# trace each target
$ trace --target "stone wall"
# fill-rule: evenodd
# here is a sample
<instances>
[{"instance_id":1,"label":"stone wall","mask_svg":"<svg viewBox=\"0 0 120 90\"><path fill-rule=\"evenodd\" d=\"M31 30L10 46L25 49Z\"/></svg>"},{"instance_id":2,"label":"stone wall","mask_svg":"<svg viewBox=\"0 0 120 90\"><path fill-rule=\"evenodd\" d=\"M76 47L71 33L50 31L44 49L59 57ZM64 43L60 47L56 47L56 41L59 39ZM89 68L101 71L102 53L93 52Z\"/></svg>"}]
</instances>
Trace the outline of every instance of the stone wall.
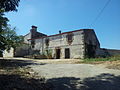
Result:
<instances>
[{"instance_id":1,"label":"stone wall","mask_svg":"<svg viewBox=\"0 0 120 90\"><path fill-rule=\"evenodd\" d=\"M52 53L52 57L55 58L59 58L57 57L62 58L92 58L100 56L107 55L107 52L106 51L101 49L100 46L99 40L98 39L93 29L83 29L74 31L68 32L66 32L54 35L49 36L41 37L35 39L31 39L30 42L33 42L34 40L34 44L32 46L32 50L35 51L39 51L40 54L45 54L49 49ZM69 57L66 57L67 56Z\"/></svg>"},{"instance_id":2,"label":"stone wall","mask_svg":"<svg viewBox=\"0 0 120 90\"><path fill-rule=\"evenodd\" d=\"M83 34L83 30L79 30L81 31L67 33L55 35L49 36L44 38L36 39L35 40L35 45L34 50L40 50L41 55L43 53L48 49L49 49L53 52L52 53L53 58L56 58L56 49L60 49L60 58L65 58L65 49L68 48L69 48L70 56L70 58L83 58L84 56L84 44L83 40L84 36ZM72 41L68 41L67 39L68 39L67 35L68 37L71 33L72 37ZM48 40L48 46L46 42L46 41Z\"/></svg>"},{"instance_id":3,"label":"stone wall","mask_svg":"<svg viewBox=\"0 0 120 90\"><path fill-rule=\"evenodd\" d=\"M47 36L48 35L38 32L37 31L37 27L35 26L30 26L33 28L31 28L29 33L24 36L24 43L29 44L31 44L30 39L38 38Z\"/></svg>"},{"instance_id":4,"label":"stone wall","mask_svg":"<svg viewBox=\"0 0 120 90\"><path fill-rule=\"evenodd\" d=\"M107 49L108 53L112 56L113 55L120 55L120 50L111 49Z\"/></svg>"},{"instance_id":5,"label":"stone wall","mask_svg":"<svg viewBox=\"0 0 120 90\"><path fill-rule=\"evenodd\" d=\"M10 58L14 57L14 48L11 47L10 50L4 50L3 55L4 58Z\"/></svg>"},{"instance_id":6,"label":"stone wall","mask_svg":"<svg viewBox=\"0 0 120 90\"><path fill-rule=\"evenodd\" d=\"M13 49L12 48L9 52L5 50L3 56L4 57L13 57L14 55L15 54L15 56L22 56L22 57L26 55L32 55L36 53L41 54L45 54L49 52L51 53L53 58L58 58L56 59L62 58L60 59L67 58L92 58L102 56L113 55L120 54L120 50L118 50L104 49L100 48L100 44L98 39L93 29L83 29L67 32L65 32L61 33L61 30L59 34L53 35L48 36L42 33L37 32L37 28L36 26L32 26L32 30L31 28L30 33L26 34L24 38L24 43L27 43L21 46L16 48L15 53Z\"/></svg>"},{"instance_id":7,"label":"stone wall","mask_svg":"<svg viewBox=\"0 0 120 90\"><path fill-rule=\"evenodd\" d=\"M25 35L24 38L24 43L29 44L29 41L27 40L31 39L31 33L29 33Z\"/></svg>"},{"instance_id":8,"label":"stone wall","mask_svg":"<svg viewBox=\"0 0 120 90\"><path fill-rule=\"evenodd\" d=\"M14 56L17 57L23 57L30 54L32 52L31 48L29 44L24 44L16 48L15 53L14 51Z\"/></svg>"},{"instance_id":9,"label":"stone wall","mask_svg":"<svg viewBox=\"0 0 120 90\"><path fill-rule=\"evenodd\" d=\"M84 39L85 37L84 41L86 44L90 44L98 46L95 48L100 48L100 44L98 39L93 29L83 29L84 31L84 37L85 35Z\"/></svg>"},{"instance_id":10,"label":"stone wall","mask_svg":"<svg viewBox=\"0 0 120 90\"><path fill-rule=\"evenodd\" d=\"M88 58L93 58L100 54L100 52L103 52L101 51L100 50L100 44L96 35L93 29L84 29L84 37L85 51L85 57Z\"/></svg>"}]
</instances>

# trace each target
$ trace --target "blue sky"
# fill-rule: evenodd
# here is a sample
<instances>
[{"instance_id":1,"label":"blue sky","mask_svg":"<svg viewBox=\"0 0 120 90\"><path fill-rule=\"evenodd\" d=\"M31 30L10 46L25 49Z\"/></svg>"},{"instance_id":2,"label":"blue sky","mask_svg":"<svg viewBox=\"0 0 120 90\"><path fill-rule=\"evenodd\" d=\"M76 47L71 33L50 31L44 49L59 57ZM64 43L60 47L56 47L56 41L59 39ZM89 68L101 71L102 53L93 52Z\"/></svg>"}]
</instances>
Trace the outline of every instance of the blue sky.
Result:
<instances>
[{"instance_id":1,"label":"blue sky","mask_svg":"<svg viewBox=\"0 0 120 90\"><path fill-rule=\"evenodd\" d=\"M94 24L92 23L101 10L105 5L105 3L109 0L21 0L21 1L18 8L18 12L12 12L6 13L6 16L9 18L10 22L9 22L12 26L17 27L17 34L22 35L24 35L28 33L32 25L36 25L38 27L38 31L44 33L48 35L57 34L60 29L63 32L71 31L73 30L90 28L94 29L101 44L101 47L104 48L120 49L120 0L111 0L107 7L106 7L104 11Z\"/></svg>"}]
</instances>

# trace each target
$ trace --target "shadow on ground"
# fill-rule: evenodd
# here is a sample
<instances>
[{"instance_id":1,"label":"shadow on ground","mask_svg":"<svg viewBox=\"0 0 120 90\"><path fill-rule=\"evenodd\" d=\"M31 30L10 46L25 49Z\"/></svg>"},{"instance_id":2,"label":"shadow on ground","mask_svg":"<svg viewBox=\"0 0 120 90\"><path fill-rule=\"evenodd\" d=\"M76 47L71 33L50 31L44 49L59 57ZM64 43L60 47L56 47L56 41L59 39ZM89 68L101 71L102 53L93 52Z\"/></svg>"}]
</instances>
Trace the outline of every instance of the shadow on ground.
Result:
<instances>
[{"instance_id":1,"label":"shadow on ground","mask_svg":"<svg viewBox=\"0 0 120 90\"><path fill-rule=\"evenodd\" d=\"M34 61L30 60L20 60L6 59L0 59L0 66L3 67L7 68L11 67L9 68L17 67L21 67L31 65L45 65L45 63L35 63Z\"/></svg>"},{"instance_id":2,"label":"shadow on ground","mask_svg":"<svg viewBox=\"0 0 120 90\"><path fill-rule=\"evenodd\" d=\"M1 74L0 77L0 90L52 90L53 86L52 84L48 83L46 83L44 79L40 78L42 79L29 78L25 78L18 75L7 75Z\"/></svg>"},{"instance_id":3,"label":"shadow on ground","mask_svg":"<svg viewBox=\"0 0 120 90\"><path fill-rule=\"evenodd\" d=\"M82 80L80 78L68 77L56 78L50 79L46 82L50 82L55 85L55 86L54 90L120 90L120 76L115 76L112 74L104 73L106 74L102 74L95 77L86 78Z\"/></svg>"},{"instance_id":4,"label":"shadow on ground","mask_svg":"<svg viewBox=\"0 0 120 90\"><path fill-rule=\"evenodd\" d=\"M82 80L79 78L70 77L56 78L50 79L46 81L44 80L46 79L42 79L26 78L22 77L18 75L2 75L4 74L0 75L0 90L120 90L120 76L115 76L111 74L102 74L95 77L87 78L86 78Z\"/></svg>"},{"instance_id":5,"label":"shadow on ground","mask_svg":"<svg viewBox=\"0 0 120 90\"><path fill-rule=\"evenodd\" d=\"M45 65L43 64L39 64L32 62L34 61L28 60L8 60L0 59L0 90L52 90L51 87L52 89L53 85L44 81L46 80L42 77L36 78L37 77L35 72L34 74L33 72L31 69L25 68L24 67L24 66L31 65ZM23 67L22 69L19 67Z\"/></svg>"},{"instance_id":6,"label":"shadow on ground","mask_svg":"<svg viewBox=\"0 0 120 90\"><path fill-rule=\"evenodd\" d=\"M32 78L25 78L19 75L13 74L15 75L10 75L0 74L0 90L120 90L120 76L116 76L112 74L106 73L102 74L101 74L97 76L93 77L86 78L84 79L72 77L68 77L54 78L46 80L46 81L42 79L35 79L34 77ZM7 67L19 67L19 66L21 67L33 64L38 65L32 61L28 60L24 61L26 60L1 60L0 58L0 65L4 67L4 66ZM40 64L43 65L45 64ZM53 87L54 84L54 89Z\"/></svg>"}]
</instances>

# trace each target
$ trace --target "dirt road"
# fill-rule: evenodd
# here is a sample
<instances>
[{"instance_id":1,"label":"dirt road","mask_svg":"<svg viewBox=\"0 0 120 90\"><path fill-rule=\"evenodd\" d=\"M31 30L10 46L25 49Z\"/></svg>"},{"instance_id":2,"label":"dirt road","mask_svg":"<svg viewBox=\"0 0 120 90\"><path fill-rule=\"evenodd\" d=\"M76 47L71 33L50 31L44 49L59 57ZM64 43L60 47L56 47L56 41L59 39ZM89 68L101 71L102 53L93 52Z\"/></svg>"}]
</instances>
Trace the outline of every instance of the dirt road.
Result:
<instances>
[{"instance_id":1,"label":"dirt road","mask_svg":"<svg viewBox=\"0 0 120 90\"><path fill-rule=\"evenodd\" d=\"M52 90L120 90L120 70L112 69L110 69L106 68L105 64L99 65L101 64L96 65L88 64L70 64L74 62L74 60L68 61L70 60L55 60L57 61L51 60L36 60L24 59L20 58L22 59L12 59L12 62L10 63L15 63L16 66L31 67L34 71L38 73L38 76L42 76L46 78L46 82L51 83L54 85L54 89Z\"/></svg>"},{"instance_id":2,"label":"dirt road","mask_svg":"<svg viewBox=\"0 0 120 90\"><path fill-rule=\"evenodd\" d=\"M55 90L120 90L120 70L110 69L104 67L106 66L100 65L83 64L50 64L41 62L44 64L38 65L30 65L31 68L41 76L41 75L45 77L47 79L46 82L50 82L55 86L54 89Z\"/></svg>"}]
</instances>

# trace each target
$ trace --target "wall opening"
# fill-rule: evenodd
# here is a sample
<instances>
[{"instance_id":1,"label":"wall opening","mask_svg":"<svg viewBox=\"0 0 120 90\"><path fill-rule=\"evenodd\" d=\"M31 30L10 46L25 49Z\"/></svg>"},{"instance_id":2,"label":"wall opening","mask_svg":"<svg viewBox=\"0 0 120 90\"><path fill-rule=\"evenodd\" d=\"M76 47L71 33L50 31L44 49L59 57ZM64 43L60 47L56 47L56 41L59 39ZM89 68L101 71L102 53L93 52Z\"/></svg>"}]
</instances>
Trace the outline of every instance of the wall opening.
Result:
<instances>
[{"instance_id":1,"label":"wall opening","mask_svg":"<svg viewBox=\"0 0 120 90\"><path fill-rule=\"evenodd\" d=\"M88 58L95 58L95 54L96 46L94 45L86 45L86 53L85 57Z\"/></svg>"},{"instance_id":2,"label":"wall opening","mask_svg":"<svg viewBox=\"0 0 120 90\"><path fill-rule=\"evenodd\" d=\"M69 48L65 48L65 59L69 59L70 57L70 49Z\"/></svg>"},{"instance_id":3,"label":"wall opening","mask_svg":"<svg viewBox=\"0 0 120 90\"><path fill-rule=\"evenodd\" d=\"M60 49L56 49L56 59L60 59Z\"/></svg>"}]
</instances>

